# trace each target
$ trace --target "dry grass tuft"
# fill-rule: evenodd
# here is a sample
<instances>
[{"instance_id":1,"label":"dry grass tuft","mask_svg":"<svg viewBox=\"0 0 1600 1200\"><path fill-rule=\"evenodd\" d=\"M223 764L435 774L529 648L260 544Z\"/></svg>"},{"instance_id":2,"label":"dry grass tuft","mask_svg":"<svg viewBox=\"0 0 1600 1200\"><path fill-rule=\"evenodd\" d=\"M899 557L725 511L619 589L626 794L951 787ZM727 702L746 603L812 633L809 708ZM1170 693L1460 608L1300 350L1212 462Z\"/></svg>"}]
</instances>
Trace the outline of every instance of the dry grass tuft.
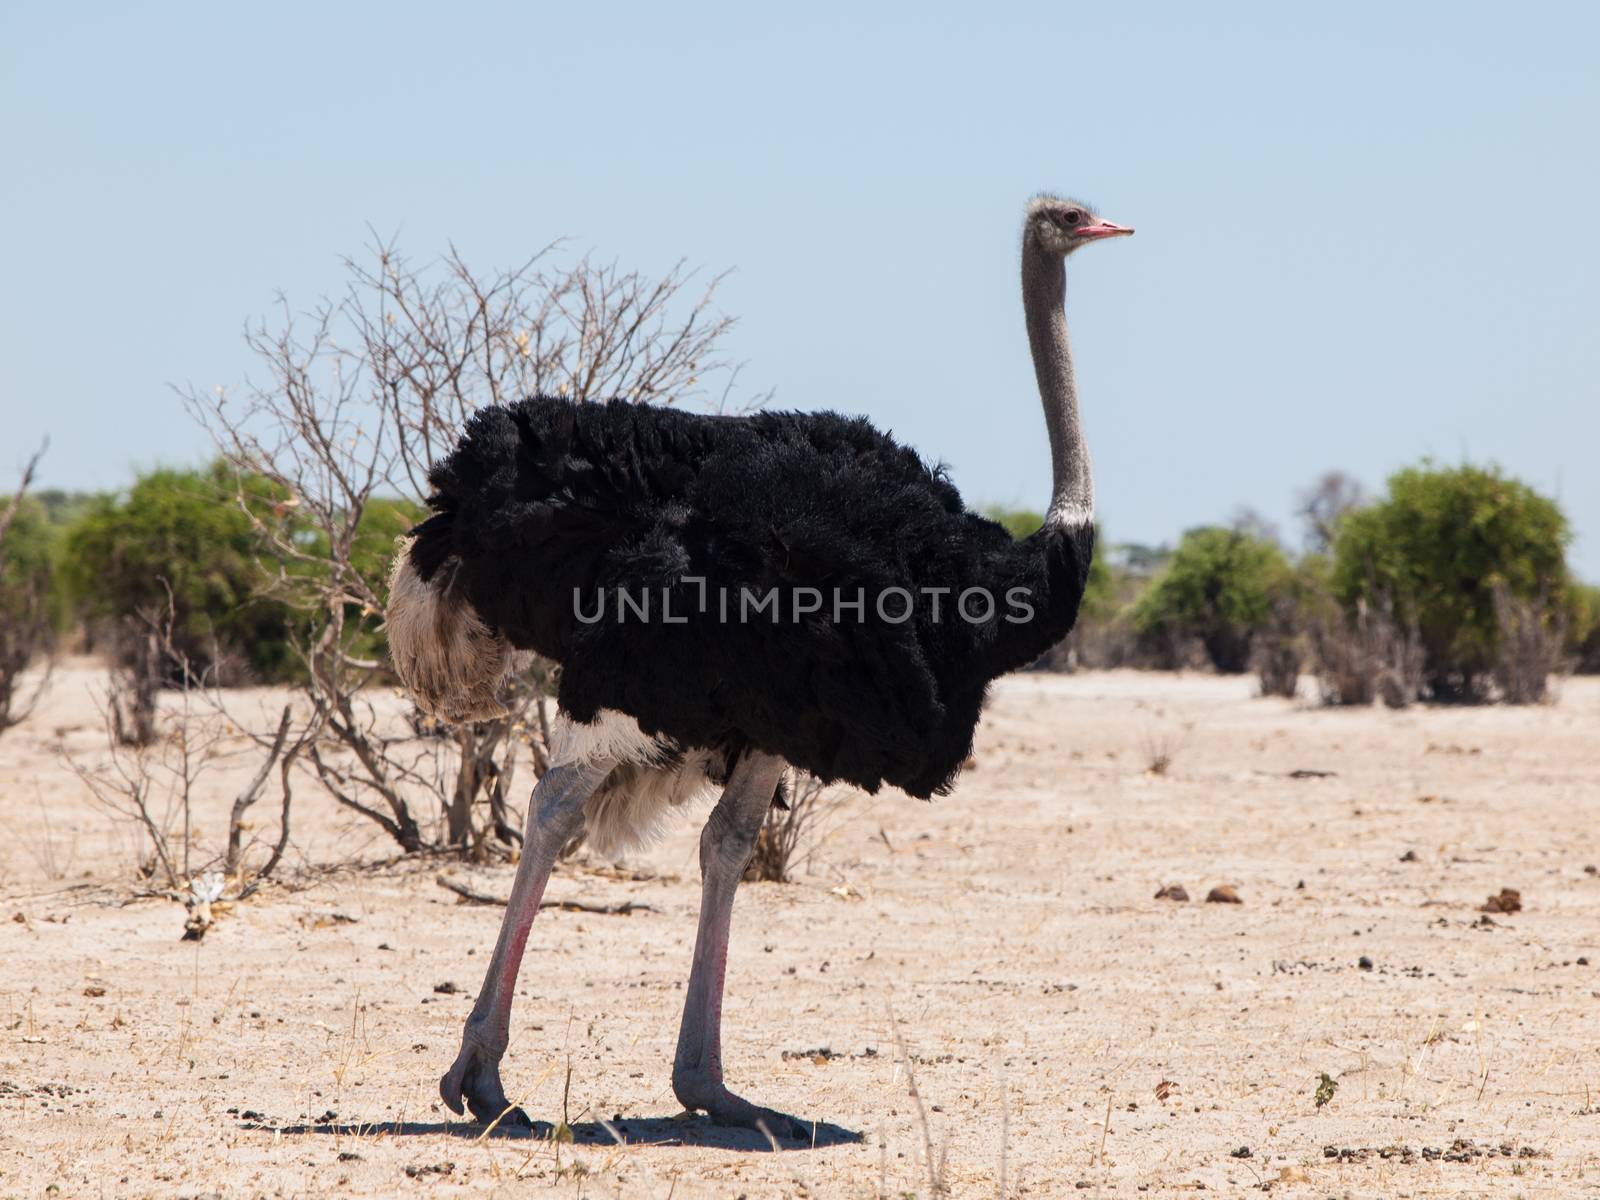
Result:
<instances>
[{"instance_id":1,"label":"dry grass tuft","mask_svg":"<svg viewBox=\"0 0 1600 1200\"><path fill-rule=\"evenodd\" d=\"M1166 775L1186 745L1194 727L1192 722L1187 722L1179 728L1146 729L1141 737L1141 748L1146 764L1145 771L1148 776L1157 777Z\"/></svg>"},{"instance_id":2,"label":"dry grass tuft","mask_svg":"<svg viewBox=\"0 0 1600 1200\"><path fill-rule=\"evenodd\" d=\"M777 801L771 807L759 832L753 856L743 878L751 881L788 882L800 861L807 860L815 849L817 827L820 821L838 809L849 793L840 789L831 788L809 774L796 772L792 780L787 774L781 784Z\"/></svg>"}]
</instances>

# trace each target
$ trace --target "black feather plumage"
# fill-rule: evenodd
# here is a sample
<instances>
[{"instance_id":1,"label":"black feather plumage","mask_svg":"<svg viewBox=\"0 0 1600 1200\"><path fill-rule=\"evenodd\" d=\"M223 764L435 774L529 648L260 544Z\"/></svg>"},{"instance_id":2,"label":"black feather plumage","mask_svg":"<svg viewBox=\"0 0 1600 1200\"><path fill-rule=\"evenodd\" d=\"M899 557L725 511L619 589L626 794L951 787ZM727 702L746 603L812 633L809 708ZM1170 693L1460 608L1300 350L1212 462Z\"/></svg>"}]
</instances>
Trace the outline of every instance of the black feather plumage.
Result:
<instances>
[{"instance_id":1,"label":"black feather plumage","mask_svg":"<svg viewBox=\"0 0 1600 1200\"><path fill-rule=\"evenodd\" d=\"M1068 632L1075 621L1093 549L1093 526L1050 529L1016 542L1000 525L968 511L943 473L861 419L829 413L765 413L732 419L622 402L583 404L538 397L475 414L455 451L431 474L433 515L417 528L410 561L428 581L450 562L449 578L482 619L511 642L562 663L559 704L579 722L613 708L684 747L761 748L827 780L845 780L873 792L885 781L922 798L947 789L967 755L989 681L1031 662ZM989 620L971 622L954 611L958 596L974 587L994 598ZM764 597L776 588L782 609L775 623L765 609L740 622L742 597ZM818 589L823 609L795 617L793 600L810 607L805 589ZM904 610L896 588L912 594L912 616L900 624L886 618ZM981 616L986 605L974 594L967 610ZM633 601L618 616L619 591Z\"/></svg>"}]
</instances>

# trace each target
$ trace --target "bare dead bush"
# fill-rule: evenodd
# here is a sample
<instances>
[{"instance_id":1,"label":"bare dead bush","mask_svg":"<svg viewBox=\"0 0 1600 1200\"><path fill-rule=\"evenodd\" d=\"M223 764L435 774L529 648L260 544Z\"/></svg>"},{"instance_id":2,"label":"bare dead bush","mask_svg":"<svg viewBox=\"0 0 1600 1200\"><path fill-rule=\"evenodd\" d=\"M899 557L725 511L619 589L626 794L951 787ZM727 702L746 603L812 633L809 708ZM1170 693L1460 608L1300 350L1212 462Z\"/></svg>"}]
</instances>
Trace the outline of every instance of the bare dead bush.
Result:
<instances>
[{"instance_id":1,"label":"bare dead bush","mask_svg":"<svg viewBox=\"0 0 1600 1200\"><path fill-rule=\"evenodd\" d=\"M239 497L260 536L272 592L299 614L293 646L303 663L308 760L320 784L336 801L380 825L405 851L444 846L466 851L510 846L519 837L507 801L519 758L525 755L535 777L545 766L550 671L537 667L511 698L506 717L449 729L421 721L397 722L382 710L394 678L385 665L382 636L383 588L394 540L420 517L430 469L453 447L466 420L476 408L543 392L585 401L614 397L668 403L705 392L707 381L721 376L730 390L737 373L716 351L731 322L710 306L716 279L695 299L685 294L692 277L679 266L657 279L585 259L560 267L554 245L514 268L478 274L453 251L429 269L411 265L391 242L377 241L364 260L347 260L345 293L298 314L284 301L273 319L250 326L245 337L265 373L238 395L184 391L185 402L243 478L263 479L285 499L269 513Z\"/></svg>"},{"instance_id":2,"label":"bare dead bush","mask_svg":"<svg viewBox=\"0 0 1600 1200\"><path fill-rule=\"evenodd\" d=\"M785 775L780 787L780 803L771 807L758 834L755 852L745 871L744 879L755 881L788 882L800 862L806 860L816 849L818 826L843 803L844 793L839 789L830 787L808 773L794 772Z\"/></svg>"},{"instance_id":3,"label":"bare dead bush","mask_svg":"<svg viewBox=\"0 0 1600 1200\"><path fill-rule=\"evenodd\" d=\"M153 619L145 633L152 658L175 667L180 684L169 691L172 699L164 727L153 699L148 717L149 735L137 741L127 737L126 718L109 692L99 705L106 736L105 754L95 763L69 755L67 764L85 785L92 799L114 820L130 823L138 830L143 848L138 872L156 888L179 899L192 898L199 876L220 867L241 896L252 894L279 864L289 838L293 767L306 742L290 742L291 708L286 704L263 752L248 734L240 747L239 725L174 642L171 606L161 619ZM204 779L243 754L259 758L255 773L236 796L231 807L224 849L197 861L195 853L201 842L195 823L195 799ZM281 801L278 836L265 861L251 872L246 870L246 815L262 794L275 768L279 775Z\"/></svg>"},{"instance_id":4,"label":"bare dead bush","mask_svg":"<svg viewBox=\"0 0 1600 1200\"><path fill-rule=\"evenodd\" d=\"M1047 666L1053 670L1136 668L1150 666L1149 656L1129 621L1120 612L1105 616L1081 616L1070 635L1051 652Z\"/></svg>"},{"instance_id":5,"label":"bare dead bush","mask_svg":"<svg viewBox=\"0 0 1600 1200\"><path fill-rule=\"evenodd\" d=\"M1492 591L1498 636L1493 675L1501 701L1513 704L1539 704L1550 699L1550 677L1562 670L1567 628L1567 616L1559 605L1552 605L1545 596L1530 600L1517 599L1503 583L1497 583Z\"/></svg>"},{"instance_id":6,"label":"bare dead bush","mask_svg":"<svg viewBox=\"0 0 1600 1200\"><path fill-rule=\"evenodd\" d=\"M1404 708L1420 698L1423 686L1424 649L1415 622L1404 624L1396 617L1392 602L1385 598L1376 607L1360 599L1353 613L1346 614L1332 609L1310 622L1309 631L1312 656L1324 704L1364 707L1379 698L1389 708Z\"/></svg>"},{"instance_id":7,"label":"bare dead bush","mask_svg":"<svg viewBox=\"0 0 1600 1200\"><path fill-rule=\"evenodd\" d=\"M1252 649L1253 665L1262 695L1292 698L1297 694L1298 682L1305 655L1305 639L1302 632L1299 606L1292 596L1278 596L1270 603L1266 625L1254 637Z\"/></svg>"},{"instance_id":8,"label":"bare dead bush","mask_svg":"<svg viewBox=\"0 0 1600 1200\"><path fill-rule=\"evenodd\" d=\"M1301 519L1308 548L1314 553L1326 553L1332 545L1339 522L1348 513L1365 503L1365 490L1358 480L1341 471L1327 471L1301 495L1298 513Z\"/></svg>"}]
</instances>

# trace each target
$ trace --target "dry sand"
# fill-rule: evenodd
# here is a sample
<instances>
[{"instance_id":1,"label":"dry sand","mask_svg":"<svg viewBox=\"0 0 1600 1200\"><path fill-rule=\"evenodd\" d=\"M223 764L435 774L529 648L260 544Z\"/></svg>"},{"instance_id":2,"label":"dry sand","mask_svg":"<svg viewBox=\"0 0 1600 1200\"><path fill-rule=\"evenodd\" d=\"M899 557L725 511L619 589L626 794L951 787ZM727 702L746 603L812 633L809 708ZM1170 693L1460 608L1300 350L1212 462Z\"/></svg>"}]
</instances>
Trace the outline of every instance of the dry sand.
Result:
<instances>
[{"instance_id":1,"label":"dry sand","mask_svg":"<svg viewBox=\"0 0 1600 1200\"><path fill-rule=\"evenodd\" d=\"M495 1135L452 1121L434 1096L494 937L500 911L463 905L433 882L441 861L325 871L326 863L386 854L382 840L304 786L287 883L243 904L199 944L179 941L183 909L162 899L129 903L135 839L88 804L59 752L97 753L89 664L63 669L37 716L0 737L0 963L0 1196L931 1196L926 1142L955 1196L1011 1196L1236 1194L1263 1186L1290 1196L1573 1196L1600 1193L1600 737L1600 680L1569 680L1551 708L1337 711L1253 697L1249 680L1131 673L1014 677L997 685L971 770L953 795L928 805L895 795L849 800L797 884L745 886L736 913L725 1031L730 1082L762 1102L862 1133L862 1140L770 1154L756 1137L679 1119L667 1079L699 898L691 821L630 863L648 877L564 868L551 894L657 908L627 917L546 911L534 926L505 1070L508 1089L542 1122L567 1114L577 1142ZM212 848L237 769L206 780L200 828ZM1521 889L1525 911L1482 919L1480 905L1503 887ZM511 868L458 867L461 880L504 895ZM1242 904L1204 903L1216 885L1235 887ZM1187 888L1189 903L1152 898L1166 884ZM594 1120L619 1117L620 1148ZM896 1043L909 1051L924 1120Z\"/></svg>"}]
</instances>

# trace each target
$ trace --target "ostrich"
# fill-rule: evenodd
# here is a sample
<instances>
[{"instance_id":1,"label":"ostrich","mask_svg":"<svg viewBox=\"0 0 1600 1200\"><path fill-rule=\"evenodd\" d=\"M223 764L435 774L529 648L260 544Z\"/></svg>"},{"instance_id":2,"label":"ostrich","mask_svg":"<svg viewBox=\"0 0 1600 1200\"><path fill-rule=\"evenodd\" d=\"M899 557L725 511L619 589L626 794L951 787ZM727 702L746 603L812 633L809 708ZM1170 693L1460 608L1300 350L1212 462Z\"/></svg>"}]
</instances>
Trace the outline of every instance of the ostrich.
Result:
<instances>
[{"instance_id":1,"label":"ostrich","mask_svg":"<svg viewBox=\"0 0 1600 1200\"><path fill-rule=\"evenodd\" d=\"M528 650L562 664L548 767L532 794L520 863L487 975L440 1093L452 1112L524 1126L528 1117L508 1103L500 1075L517 972L557 852L581 829L602 853L650 836L665 812L717 784L723 790L701 834L702 904L671 1081L678 1100L721 1124L764 1128L773 1137L806 1137L806 1125L734 1094L724 1082L720 1024L733 896L788 765L874 792L886 782L922 799L947 791L968 753L989 682L1031 662L1072 629L1093 553L1093 482L1080 421L1064 308L1065 257L1089 242L1133 233L1072 200L1041 194L1027 206L1020 254L1026 327L1049 436L1054 486L1043 528L1023 541L967 509L944 473L863 420L828 412L711 416L615 401L580 405L544 395L475 413L455 450L431 472L430 513L398 552L386 616L392 661L422 709L454 722L499 715L498 691Z\"/></svg>"}]
</instances>

